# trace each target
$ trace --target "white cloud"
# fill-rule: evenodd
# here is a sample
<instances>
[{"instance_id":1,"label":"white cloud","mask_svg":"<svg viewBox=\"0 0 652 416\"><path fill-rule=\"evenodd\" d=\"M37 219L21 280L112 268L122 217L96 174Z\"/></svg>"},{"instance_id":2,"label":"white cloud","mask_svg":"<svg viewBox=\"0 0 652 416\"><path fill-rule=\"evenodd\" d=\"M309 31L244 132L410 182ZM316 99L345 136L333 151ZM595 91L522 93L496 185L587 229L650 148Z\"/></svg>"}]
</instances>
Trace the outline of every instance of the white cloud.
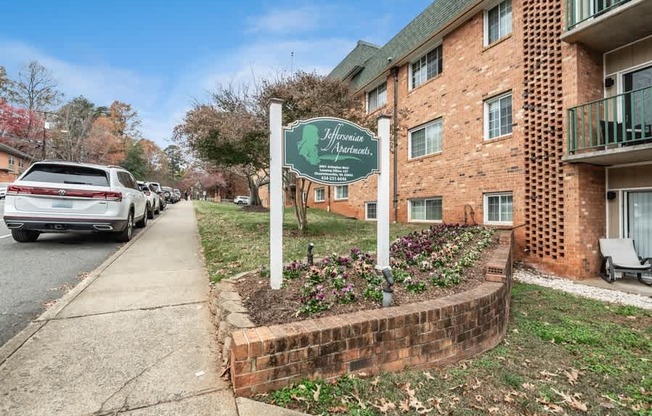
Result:
<instances>
[{"instance_id":1,"label":"white cloud","mask_svg":"<svg viewBox=\"0 0 652 416\"><path fill-rule=\"evenodd\" d=\"M207 101L207 92L215 90L218 85L252 85L257 81L298 70L327 74L339 60L355 46L355 40L327 37L297 40L299 35L280 40L265 35L244 45L211 56L199 57L175 74L142 74L131 68L120 68L104 63L98 64L66 61L25 43L0 40L0 54L11 78L15 77L21 66L35 59L49 69L68 100L82 94L97 105L109 105L116 99L130 104L138 113L142 122L141 129L145 137L154 141L163 149L170 144L174 127L180 123L194 101Z\"/></svg>"},{"instance_id":2,"label":"white cloud","mask_svg":"<svg viewBox=\"0 0 652 416\"><path fill-rule=\"evenodd\" d=\"M322 23L323 10L315 6L305 6L300 8L284 9L275 8L262 15L249 18L247 22L248 24L248 32L258 33L279 34L295 34L303 32L308 32L316 30Z\"/></svg>"}]
</instances>

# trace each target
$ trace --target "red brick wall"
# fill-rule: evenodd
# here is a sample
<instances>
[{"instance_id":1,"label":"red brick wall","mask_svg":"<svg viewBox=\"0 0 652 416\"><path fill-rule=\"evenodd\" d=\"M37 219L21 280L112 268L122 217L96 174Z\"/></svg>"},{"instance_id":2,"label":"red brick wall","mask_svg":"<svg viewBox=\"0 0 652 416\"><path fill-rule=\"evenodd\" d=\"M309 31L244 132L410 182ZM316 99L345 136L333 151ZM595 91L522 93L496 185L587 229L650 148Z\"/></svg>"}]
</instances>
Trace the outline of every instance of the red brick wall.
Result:
<instances>
[{"instance_id":1,"label":"red brick wall","mask_svg":"<svg viewBox=\"0 0 652 416\"><path fill-rule=\"evenodd\" d=\"M305 378L333 379L348 373L362 371L372 374L384 371L399 371L407 367L418 369L434 367L471 357L497 345L505 334L509 319L513 238L512 233L499 233L499 245L486 266L487 282L472 290L444 298L423 302L272 326L238 330L231 334L230 359L231 378L236 396L247 396L279 389Z\"/></svg>"},{"instance_id":2,"label":"red brick wall","mask_svg":"<svg viewBox=\"0 0 652 416\"><path fill-rule=\"evenodd\" d=\"M514 227L522 226L524 222L523 202L524 194L523 159L522 141L524 132L522 86L523 77L521 0L514 0L512 4L513 16L513 33L487 48L483 43L483 13L476 14L462 26L445 37L443 41L444 70L441 75L408 92L408 65L402 65L399 75L400 136L398 142L398 222L408 221L408 201L413 198L442 197L444 222L464 222L465 209L472 209L477 223L483 223L483 194L489 192L512 191L514 199ZM484 100L507 91L513 92L513 134L490 141L484 140ZM442 117L443 135L442 153L411 160L408 157L408 130ZM377 178L373 178L349 185L349 199L345 201L330 203L333 212L364 219L366 202L376 200ZM394 86L393 78L388 76L388 107L392 107ZM522 230L517 228L517 245L522 246ZM377 111L392 114L391 108L384 108ZM406 118L402 113L405 109L408 114ZM394 219L392 206L390 219ZM319 207L327 204L312 204Z\"/></svg>"},{"instance_id":3,"label":"red brick wall","mask_svg":"<svg viewBox=\"0 0 652 416\"><path fill-rule=\"evenodd\" d=\"M237 396L248 396L281 388L304 378L332 379L351 372L363 371L372 374L384 371L398 371L407 366L416 369L433 367L473 356L498 344L505 332L509 316L509 284L488 282L471 291L442 299L419 303L280 325L238 331L232 334L231 359L231 371L233 386Z\"/></svg>"},{"instance_id":4,"label":"red brick wall","mask_svg":"<svg viewBox=\"0 0 652 416\"><path fill-rule=\"evenodd\" d=\"M478 13L443 39L444 70L441 75L408 92L408 65L402 65L399 74L399 98L398 183L398 221L408 221L408 202L410 198L443 197L443 222L463 222L465 212L473 211L476 222L483 223L483 194L487 192L513 191L514 205L515 257L568 276L583 277L594 276L598 269L594 260L595 238L604 232L604 181L599 170L567 165L562 161L567 149L566 112L570 107L602 97L602 56L579 45L570 45L559 40L563 30L564 1L514 0L512 4L513 35L488 48L483 47L483 14ZM495 141L485 141L483 137L483 100L506 90L512 90L513 106L513 134ZM408 161L407 135L409 129L441 117L443 121L443 153ZM376 200L376 178L349 185L349 200L335 203L310 203L316 207L329 207L335 212L363 219L365 202ZM388 106L378 111L390 115L394 95L393 80L390 75L387 80Z\"/></svg>"}]
</instances>

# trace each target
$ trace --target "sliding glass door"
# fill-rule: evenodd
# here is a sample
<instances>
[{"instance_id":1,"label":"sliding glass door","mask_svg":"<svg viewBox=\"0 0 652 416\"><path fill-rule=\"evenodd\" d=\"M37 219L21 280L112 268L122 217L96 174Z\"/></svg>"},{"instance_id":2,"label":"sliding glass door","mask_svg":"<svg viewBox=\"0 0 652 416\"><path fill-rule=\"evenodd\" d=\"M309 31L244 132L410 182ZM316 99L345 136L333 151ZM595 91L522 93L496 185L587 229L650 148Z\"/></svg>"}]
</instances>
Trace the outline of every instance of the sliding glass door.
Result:
<instances>
[{"instance_id":1,"label":"sliding glass door","mask_svg":"<svg viewBox=\"0 0 652 416\"><path fill-rule=\"evenodd\" d=\"M627 192L627 225L628 237L634 239L637 252L640 257L652 257L652 191L643 191L639 192Z\"/></svg>"}]
</instances>

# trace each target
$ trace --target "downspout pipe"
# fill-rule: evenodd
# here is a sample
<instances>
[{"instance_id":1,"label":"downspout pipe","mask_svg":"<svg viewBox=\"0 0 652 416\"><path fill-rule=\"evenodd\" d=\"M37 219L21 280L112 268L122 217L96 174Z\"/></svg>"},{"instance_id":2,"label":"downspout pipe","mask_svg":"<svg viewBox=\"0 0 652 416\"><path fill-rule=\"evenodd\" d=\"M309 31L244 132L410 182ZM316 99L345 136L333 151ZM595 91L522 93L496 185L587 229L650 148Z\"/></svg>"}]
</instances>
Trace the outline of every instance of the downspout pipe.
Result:
<instances>
[{"instance_id":1,"label":"downspout pipe","mask_svg":"<svg viewBox=\"0 0 652 416\"><path fill-rule=\"evenodd\" d=\"M394 223L397 223L398 199L398 121L398 89L399 81L398 77L399 73L399 66L395 66L391 68L391 72L394 81L393 96L394 100L393 111L393 185L393 199Z\"/></svg>"}]
</instances>

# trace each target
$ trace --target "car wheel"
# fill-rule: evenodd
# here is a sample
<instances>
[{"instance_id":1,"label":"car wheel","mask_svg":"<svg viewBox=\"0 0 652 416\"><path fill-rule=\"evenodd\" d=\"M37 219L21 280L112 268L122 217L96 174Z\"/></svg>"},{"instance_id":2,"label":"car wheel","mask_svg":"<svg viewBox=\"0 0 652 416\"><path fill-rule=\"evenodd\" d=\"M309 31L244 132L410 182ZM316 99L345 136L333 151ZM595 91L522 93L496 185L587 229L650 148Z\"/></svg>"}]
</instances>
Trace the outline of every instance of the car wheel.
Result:
<instances>
[{"instance_id":1,"label":"car wheel","mask_svg":"<svg viewBox=\"0 0 652 416\"><path fill-rule=\"evenodd\" d=\"M130 211L127 220L127 224L124 230L117 233L117 241L120 242L127 242L131 240L133 233L134 220L132 211Z\"/></svg>"},{"instance_id":2,"label":"car wheel","mask_svg":"<svg viewBox=\"0 0 652 416\"><path fill-rule=\"evenodd\" d=\"M40 234L38 231L26 230L17 230L12 230L12 235L13 239L17 242L24 243L35 242L38 238Z\"/></svg>"},{"instance_id":3,"label":"car wheel","mask_svg":"<svg viewBox=\"0 0 652 416\"><path fill-rule=\"evenodd\" d=\"M142 219L136 222L136 227L138 228L142 228L146 227L148 219L148 213L149 211L146 206L145 212L144 210L143 214Z\"/></svg>"},{"instance_id":4,"label":"car wheel","mask_svg":"<svg viewBox=\"0 0 652 416\"><path fill-rule=\"evenodd\" d=\"M155 215L159 215L160 213L160 202L157 204L155 204L155 208L154 213Z\"/></svg>"},{"instance_id":5,"label":"car wheel","mask_svg":"<svg viewBox=\"0 0 652 416\"><path fill-rule=\"evenodd\" d=\"M150 206L148 203L146 210L148 219L153 219L155 214L154 208L150 207Z\"/></svg>"}]
</instances>

